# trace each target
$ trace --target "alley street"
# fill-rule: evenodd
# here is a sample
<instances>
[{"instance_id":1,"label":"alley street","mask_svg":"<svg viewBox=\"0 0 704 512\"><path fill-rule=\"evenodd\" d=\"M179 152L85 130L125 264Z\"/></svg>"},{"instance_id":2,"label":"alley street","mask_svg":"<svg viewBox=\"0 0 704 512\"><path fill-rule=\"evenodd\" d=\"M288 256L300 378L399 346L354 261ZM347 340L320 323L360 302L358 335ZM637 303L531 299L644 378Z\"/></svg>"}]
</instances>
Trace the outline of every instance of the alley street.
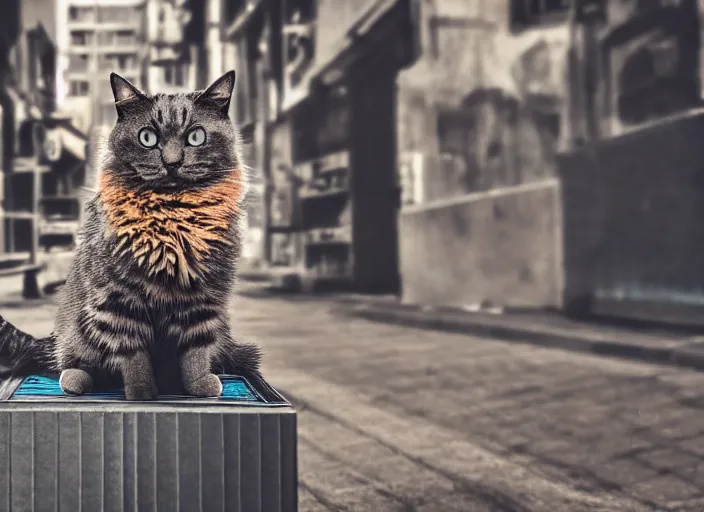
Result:
<instances>
[{"instance_id":1,"label":"alley street","mask_svg":"<svg viewBox=\"0 0 704 512\"><path fill-rule=\"evenodd\" d=\"M373 323L340 315L334 302L322 298L237 296L233 302L234 326L241 338L258 340L266 349L264 372L267 379L296 404L299 414L300 511L425 511L429 512L518 511L549 512L671 510L691 512L704 510L704 373L610 359L519 344ZM38 336L51 331L53 305L30 308L3 308L0 314Z\"/></svg>"}]
</instances>

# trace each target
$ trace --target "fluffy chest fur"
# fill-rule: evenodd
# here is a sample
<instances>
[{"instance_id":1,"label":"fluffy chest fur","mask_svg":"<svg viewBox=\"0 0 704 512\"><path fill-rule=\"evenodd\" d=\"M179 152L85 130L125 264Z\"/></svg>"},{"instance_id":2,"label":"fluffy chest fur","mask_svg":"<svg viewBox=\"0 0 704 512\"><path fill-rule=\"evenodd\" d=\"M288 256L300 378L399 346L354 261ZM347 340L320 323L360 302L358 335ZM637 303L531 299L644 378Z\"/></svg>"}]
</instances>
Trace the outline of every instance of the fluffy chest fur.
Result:
<instances>
[{"instance_id":1,"label":"fluffy chest fur","mask_svg":"<svg viewBox=\"0 0 704 512\"><path fill-rule=\"evenodd\" d=\"M106 172L100 177L99 196L106 215L108 230L118 238L117 251L130 253L138 265L150 276L162 273L176 277L184 285L201 275L206 261L216 245L231 246L234 242L231 228L241 212L242 187L239 171L233 170L225 179L214 185L196 191L159 193L152 191L137 191L126 189Z\"/></svg>"}]
</instances>

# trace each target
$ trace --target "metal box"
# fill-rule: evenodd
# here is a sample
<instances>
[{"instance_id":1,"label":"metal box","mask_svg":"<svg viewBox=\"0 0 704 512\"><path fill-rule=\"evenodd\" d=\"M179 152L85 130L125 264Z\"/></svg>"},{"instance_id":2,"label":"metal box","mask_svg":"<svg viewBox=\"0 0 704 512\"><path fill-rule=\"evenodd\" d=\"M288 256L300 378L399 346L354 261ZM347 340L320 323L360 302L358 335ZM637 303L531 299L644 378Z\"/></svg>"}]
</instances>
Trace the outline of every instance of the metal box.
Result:
<instances>
[{"instance_id":1,"label":"metal box","mask_svg":"<svg viewBox=\"0 0 704 512\"><path fill-rule=\"evenodd\" d=\"M36 376L25 379L13 379L0 386L0 512L51 511L184 511L292 512L297 510L297 472L296 415L290 404L260 377L222 376L225 391L220 399L199 399L173 396L160 398L155 402L125 402L120 391L76 397L63 396L55 377Z\"/></svg>"}]
</instances>

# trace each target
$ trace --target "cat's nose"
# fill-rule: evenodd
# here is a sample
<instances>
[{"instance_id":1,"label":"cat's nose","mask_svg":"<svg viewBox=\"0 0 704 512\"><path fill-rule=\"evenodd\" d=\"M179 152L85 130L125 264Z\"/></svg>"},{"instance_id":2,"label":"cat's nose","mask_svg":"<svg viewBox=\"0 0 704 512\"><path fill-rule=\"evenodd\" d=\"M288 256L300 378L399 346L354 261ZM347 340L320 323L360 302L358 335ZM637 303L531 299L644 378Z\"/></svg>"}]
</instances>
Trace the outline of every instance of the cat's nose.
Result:
<instances>
[{"instance_id":1,"label":"cat's nose","mask_svg":"<svg viewBox=\"0 0 704 512\"><path fill-rule=\"evenodd\" d=\"M162 161L169 175L175 175L175 174L181 166L183 161L183 151L180 146L172 141L168 141L162 152Z\"/></svg>"},{"instance_id":2,"label":"cat's nose","mask_svg":"<svg viewBox=\"0 0 704 512\"><path fill-rule=\"evenodd\" d=\"M165 163L165 167L167 171L168 175L173 177L177 176L178 170L181 168L182 162L180 161L172 163Z\"/></svg>"}]
</instances>

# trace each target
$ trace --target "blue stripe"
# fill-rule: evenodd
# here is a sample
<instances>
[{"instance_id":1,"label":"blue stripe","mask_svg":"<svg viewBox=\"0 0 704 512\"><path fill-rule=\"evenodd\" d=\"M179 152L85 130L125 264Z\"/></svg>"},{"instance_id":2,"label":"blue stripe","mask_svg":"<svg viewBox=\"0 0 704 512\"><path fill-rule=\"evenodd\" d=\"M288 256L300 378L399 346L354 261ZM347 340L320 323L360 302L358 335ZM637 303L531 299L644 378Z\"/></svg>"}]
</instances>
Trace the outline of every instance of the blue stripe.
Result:
<instances>
[{"instance_id":1,"label":"blue stripe","mask_svg":"<svg viewBox=\"0 0 704 512\"><path fill-rule=\"evenodd\" d=\"M110 391L89 393L80 397L64 394L60 387L58 378L47 376L34 376L26 377L10 398L16 400L45 397L59 397L101 400L124 400L124 390L121 388ZM243 377L231 375L221 375L220 378L223 385L223 391L219 399L231 401L242 402L246 405L259 405L267 403L250 383ZM178 395L165 395L158 398L167 399L199 400L197 398Z\"/></svg>"}]
</instances>

